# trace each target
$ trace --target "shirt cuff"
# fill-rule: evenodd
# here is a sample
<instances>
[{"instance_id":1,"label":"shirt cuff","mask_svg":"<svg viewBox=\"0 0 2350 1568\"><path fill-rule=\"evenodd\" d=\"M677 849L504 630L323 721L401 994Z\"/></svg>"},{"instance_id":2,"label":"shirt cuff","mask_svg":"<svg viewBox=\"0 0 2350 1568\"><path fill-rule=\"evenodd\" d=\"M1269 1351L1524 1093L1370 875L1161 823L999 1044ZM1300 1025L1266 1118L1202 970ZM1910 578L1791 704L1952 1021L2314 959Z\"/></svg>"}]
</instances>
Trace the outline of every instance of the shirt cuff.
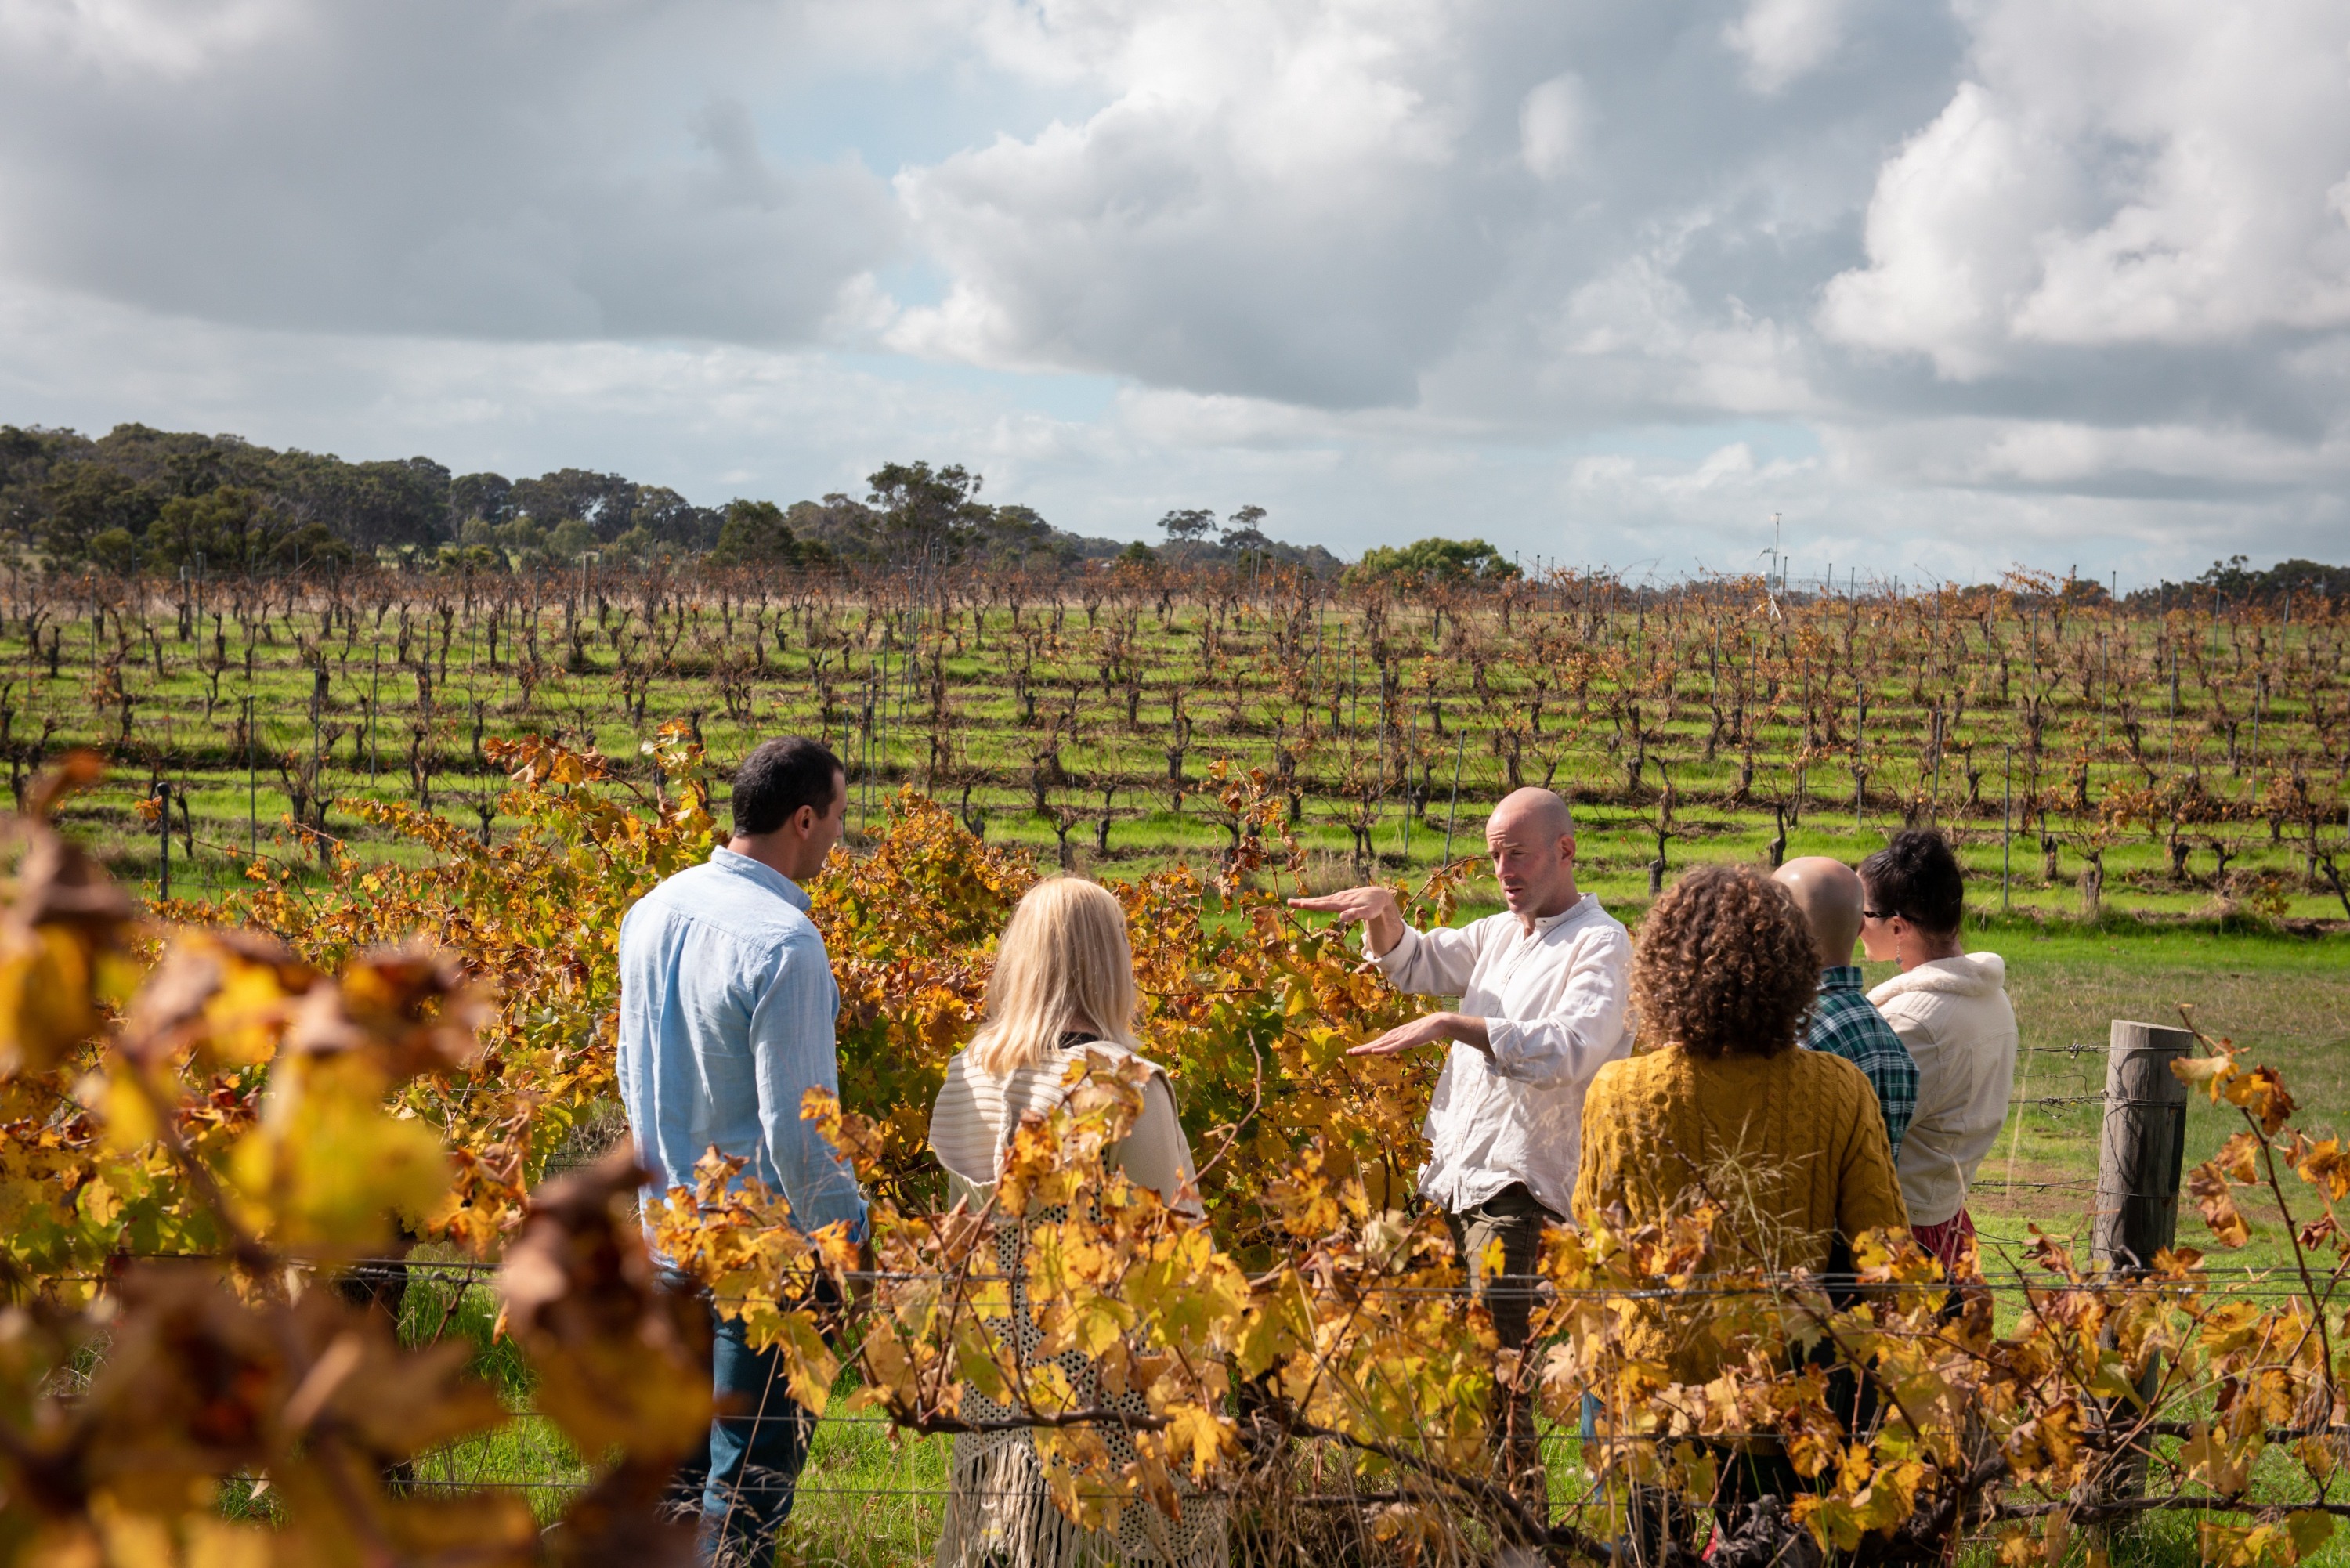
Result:
<instances>
[{"instance_id":1,"label":"shirt cuff","mask_svg":"<svg viewBox=\"0 0 2350 1568\"><path fill-rule=\"evenodd\" d=\"M1524 1034L1520 1023L1508 1019L1495 1017L1483 1020L1487 1029L1489 1054L1494 1071L1503 1077L1514 1077L1524 1049Z\"/></svg>"}]
</instances>

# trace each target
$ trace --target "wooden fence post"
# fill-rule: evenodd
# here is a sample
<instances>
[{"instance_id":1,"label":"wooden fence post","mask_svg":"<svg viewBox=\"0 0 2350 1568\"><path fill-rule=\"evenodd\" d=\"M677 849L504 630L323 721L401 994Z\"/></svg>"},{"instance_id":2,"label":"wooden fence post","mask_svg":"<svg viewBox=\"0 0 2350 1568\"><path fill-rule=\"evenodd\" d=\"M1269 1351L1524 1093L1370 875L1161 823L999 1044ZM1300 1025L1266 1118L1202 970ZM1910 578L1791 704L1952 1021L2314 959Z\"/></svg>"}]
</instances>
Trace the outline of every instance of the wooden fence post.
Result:
<instances>
[{"instance_id":1,"label":"wooden fence post","mask_svg":"<svg viewBox=\"0 0 2350 1568\"><path fill-rule=\"evenodd\" d=\"M2183 1165L2188 1085L2170 1070L2170 1064L2191 1054L2194 1036L2186 1029L2116 1020L2111 1025L2093 1234L2093 1258L2110 1268L2136 1272L2148 1266L2157 1251L2175 1242L2178 1191Z\"/></svg>"},{"instance_id":2,"label":"wooden fence post","mask_svg":"<svg viewBox=\"0 0 2350 1568\"><path fill-rule=\"evenodd\" d=\"M2093 1231L2093 1258L2116 1277L2144 1273L2158 1252L2175 1244L2189 1087L2171 1070L2171 1064L2191 1054L2195 1036L2186 1029L2116 1020L2111 1025ZM2148 1447L2139 1442L2117 1456L2099 1490L2106 1501L2135 1497L2143 1491ZM2141 1405L2151 1401L2160 1382L2159 1361L2150 1363L2137 1386ZM2107 1407L2106 1419L2129 1425L2137 1417L2127 1401L2116 1400Z\"/></svg>"}]
</instances>

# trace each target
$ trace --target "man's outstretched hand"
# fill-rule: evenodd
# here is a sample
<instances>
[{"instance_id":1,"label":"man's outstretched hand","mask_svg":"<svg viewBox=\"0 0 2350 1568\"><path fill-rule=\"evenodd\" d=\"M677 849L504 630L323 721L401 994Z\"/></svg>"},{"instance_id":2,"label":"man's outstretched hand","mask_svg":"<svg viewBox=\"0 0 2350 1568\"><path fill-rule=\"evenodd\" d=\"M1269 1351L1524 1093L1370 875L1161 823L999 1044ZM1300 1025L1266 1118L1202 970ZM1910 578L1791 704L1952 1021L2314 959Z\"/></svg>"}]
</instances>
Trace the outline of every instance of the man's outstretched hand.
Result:
<instances>
[{"instance_id":1,"label":"man's outstretched hand","mask_svg":"<svg viewBox=\"0 0 2350 1568\"><path fill-rule=\"evenodd\" d=\"M1389 952L1400 942L1405 929L1396 898L1388 888L1368 885L1321 896L1290 898L1291 908L1336 915L1347 923L1361 923L1367 927L1366 950L1375 960ZM1347 1050L1349 1056L1389 1055L1422 1045L1457 1042L1491 1053L1486 1020L1454 1012L1441 1012L1418 1019Z\"/></svg>"},{"instance_id":2,"label":"man's outstretched hand","mask_svg":"<svg viewBox=\"0 0 2350 1568\"><path fill-rule=\"evenodd\" d=\"M1388 1055L1425 1044L1440 1044L1457 1042L1491 1054L1486 1020L1456 1012L1439 1012L1400 1025L1370 1041L1350 1047L1346 1054L1350 1056Z\"/></svg>"},{"instance_id":3,"label":"man's outstretched hand","mask_svg":"<svg viewBox=\"0 0 2350 1568\"><path fill-rule=\"evenodd\" d=\"M1378 958L1393 950L1402 938L1404 927L1393 891L1384 887L1359 887L1321 896L1290 898L1290 908L1337 915L1347 924L1361 923L1367 927L1366 947L1368 956Z\"/></svg>"}]
</instances>

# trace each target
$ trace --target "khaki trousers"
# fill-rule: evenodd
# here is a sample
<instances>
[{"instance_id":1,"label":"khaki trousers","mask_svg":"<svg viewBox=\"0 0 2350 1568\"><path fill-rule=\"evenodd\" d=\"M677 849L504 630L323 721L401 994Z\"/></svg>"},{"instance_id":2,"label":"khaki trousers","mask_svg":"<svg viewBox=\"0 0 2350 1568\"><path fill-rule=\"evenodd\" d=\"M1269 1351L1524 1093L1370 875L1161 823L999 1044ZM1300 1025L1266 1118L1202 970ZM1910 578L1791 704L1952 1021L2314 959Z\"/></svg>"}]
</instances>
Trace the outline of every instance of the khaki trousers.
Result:
<instances>
[{"instance_id":1,"label":"khaki trousers","mask_svg":"<svg viewBox=\"0 0 2350 1568\"><path fill-rule=\"evenodd\" d=\"M1562 1220L1540 1203L1523 1183L1514 1183L1481 1202L1445 1216L1472 1298L1485 1305L1503 1350L1526 1350L1537 1287L1536 1269L1543 1229ZM1534 1368L1522 1363L1519 1375L1498 1399L1500 1419L1491 1428L1491 1440L1505 1459L1513 1490L1532 1501L1547 1499L1546 1473L1536 1438L1534 1399ZM1489 1256L1496 1241L1500 1244L1499 1272L1488 1270Z\"/></svg>"}]
</instances>

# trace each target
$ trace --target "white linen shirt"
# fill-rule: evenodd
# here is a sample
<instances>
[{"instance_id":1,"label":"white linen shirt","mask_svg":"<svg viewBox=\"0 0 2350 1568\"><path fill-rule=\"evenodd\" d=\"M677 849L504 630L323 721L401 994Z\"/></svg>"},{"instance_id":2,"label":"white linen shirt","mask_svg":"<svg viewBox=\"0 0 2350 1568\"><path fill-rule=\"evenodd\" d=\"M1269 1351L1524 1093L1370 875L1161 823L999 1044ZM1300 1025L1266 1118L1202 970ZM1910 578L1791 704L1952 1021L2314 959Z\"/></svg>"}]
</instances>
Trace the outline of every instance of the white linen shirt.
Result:
<instances>
[{"instance_id":1,"label":"white linen shirt","mask_svg":"<svg viewBox=\"0 0 2350 1568\"><path fill-rule=\"evenodd\" d=\"M1629 1054L1626 1023L1631 946L1626 929L1586 892L1569 910L1536 920L1531 934L1506 910L1460 929L1407 929L1397 946L1376 961L1390 982L1409 993L1460 996L1459 1012L1486 1020L1492 1055L1455 1042L1433 1094L1425 1127L1431 1156L1418 1176L1420 1194L1457 1213L1521 1181L1544 1206L1562 1217L1569 1214L1579 1159L1581 1120L1586 1090L1602 1064Z\"/></svg>"}]
</instances>

